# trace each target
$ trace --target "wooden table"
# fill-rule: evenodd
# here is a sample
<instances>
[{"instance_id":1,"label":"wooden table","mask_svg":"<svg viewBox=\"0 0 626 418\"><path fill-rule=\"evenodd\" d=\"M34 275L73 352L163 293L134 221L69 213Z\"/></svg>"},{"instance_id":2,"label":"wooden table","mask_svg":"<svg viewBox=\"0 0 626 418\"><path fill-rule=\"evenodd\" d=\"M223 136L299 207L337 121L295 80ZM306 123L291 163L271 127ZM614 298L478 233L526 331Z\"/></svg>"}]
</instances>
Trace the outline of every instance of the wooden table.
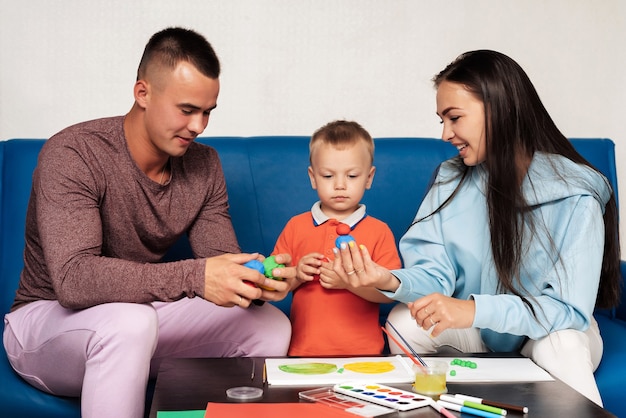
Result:
<instances>
[{"instance_id":1,"label":"wooden table","mask_svg":"<svg viewBox=\"0 0 626 418\"><path fill-rule=\"evenodd\" d=\"M226 389L241 386L249 386L263 388L263 398L255 401L265 403L299 402L299 392L311 389L315 387L297 387L269 386L263 383L263 374L264 358L206 358L202 359L165 359L160 367L150 412L150 418L156 418L157 411L205 410L207 402L234 402L226 396ZM448 383L449 393L461 393L482 398L496 400L510 404L527 406L530 412L524 417L556 417L579 418L614 417L611 413L599 407L560 381L556 380L547 382L509 383ZM408 412L402 412L395 415L402 418L417 417L442 417L431 407L424 407ZM406 390L411 390L411 384L388 384L391 386ZM509 412L508 418L522 417L523 415ZM254 364L254 378L251 378ZM455 417L461 414L454 412ZM463 414L463 418L471 415Z\"/></svg>"}]
</instances>

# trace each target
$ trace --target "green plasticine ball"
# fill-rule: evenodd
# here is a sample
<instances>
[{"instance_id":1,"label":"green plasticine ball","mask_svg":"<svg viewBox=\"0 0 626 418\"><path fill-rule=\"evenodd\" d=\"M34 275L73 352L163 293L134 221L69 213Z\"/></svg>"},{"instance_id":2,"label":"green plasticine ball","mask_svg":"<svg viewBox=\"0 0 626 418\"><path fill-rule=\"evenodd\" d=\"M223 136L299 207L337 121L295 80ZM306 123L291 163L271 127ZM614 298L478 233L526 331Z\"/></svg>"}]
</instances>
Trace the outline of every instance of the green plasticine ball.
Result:
<instances>
[{"instance_id":1,"label":"green plasticine ball","mask_svg":"<svg viewBox=\"0 0 626 418\"><path fill-rule=\"evenodd\" d=\"M451 370L450 372L450 376L456 376L456 372L455 370Z\"/></svg>"},{"instance_id":2,"label":"green plasticine ball","mask_svg":"<svg viewBox=\"0 0 626 418\"><path fill-rule=\"evenodd\" d=\"M273 277L272 273L273 269L278 268L282 268L286 265L277 263L274 256L269 256L263 261L264 271L264 275L268 278L280 281L285 280L282 278ZM257 286L261 288L267 290L273 291L276 289L261 285Z\"/></svg>"},{"instance_id":3,"label":"green plasticine ball","mask_svg":"<svg viewBox=\"0 0 626 418\"><path fill-rule=\"evenodd\" d=\"M264 268L265 270L264 275L268 278L276 280L284 280L281 278L275 278L272 274L273 269L278 268L284 268L285 266L286 265L277 263L274 256L268 256L263 262Z\"/></svg>"}]
</instances>

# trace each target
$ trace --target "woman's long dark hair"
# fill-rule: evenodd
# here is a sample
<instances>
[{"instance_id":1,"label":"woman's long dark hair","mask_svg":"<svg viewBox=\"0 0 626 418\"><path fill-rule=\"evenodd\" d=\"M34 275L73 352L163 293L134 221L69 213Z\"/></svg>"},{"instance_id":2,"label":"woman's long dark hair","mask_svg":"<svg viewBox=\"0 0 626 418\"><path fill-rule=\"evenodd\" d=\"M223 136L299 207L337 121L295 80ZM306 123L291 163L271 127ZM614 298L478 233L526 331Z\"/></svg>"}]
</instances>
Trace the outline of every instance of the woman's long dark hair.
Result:
<instances>
[{"instance_id":1,"label":"woman's long dark hair","mask_svg":"<svg viewBox=\"0 0 626 418\"><path fill-rule=\"evenodd\" d=\"M516 62L504 54L486 49L464 53L432 79L436 88L444 81L459 83L484 103L485 111L486 161L485 165L488 172L487 200L490 223L491 245L501 291L521 296L534 313L523 292L519 279L520 267L524 251L523 244L524 214L530 211L522 194L519 172L519 157L530 160L536 151L561 155L576 163L583 164L594 169L575 149L567 138L560 132L546 110L528 76ZM605 235L604 254L596 306L602 308L614 307L619 303L621 282L618 219L616 201L613 192L606 206L604 215ZM460 175L465 179L470 168L461 163ZM448 203L444 203L436 212ZM532 224L532 219L525 219Z\"/></svg>"}]
</instances>

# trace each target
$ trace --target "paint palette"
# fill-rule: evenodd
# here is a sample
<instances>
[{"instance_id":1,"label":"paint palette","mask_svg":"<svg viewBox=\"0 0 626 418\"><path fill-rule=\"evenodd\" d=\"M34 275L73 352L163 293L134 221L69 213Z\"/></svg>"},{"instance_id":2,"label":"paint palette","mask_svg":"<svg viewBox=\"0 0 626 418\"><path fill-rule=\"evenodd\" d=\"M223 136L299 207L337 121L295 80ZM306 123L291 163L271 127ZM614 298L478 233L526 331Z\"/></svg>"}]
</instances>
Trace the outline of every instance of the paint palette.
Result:
<instances>
[{"instance_id":1,"label":"paint palette","mask_svg":"<svg viewBox=\"0 0 626 418\"><path fill-rule=\"evenodd\" d=\"M321 403L330 407L337 408L359 416L372 418L373 417L386 416L392 414L397 414L397 410L357 399L352 397L334 392L331 387L323 387L325 388L314 389L302 392L299 392L299 398L314 402Z\"/></svg>"},{"instance_id":2,"label":"paint palette","mask_svg":"<svg viewBox=\"0 0 626 418\"><path fill-rule=\"evenodd\" d=\"M348 382L335 385L333 391L370 402L401 411L406 411L429 405L432 401L431 398L407 391L379 384L364 384L356 382Z\"/></svg>"}]
</instances>

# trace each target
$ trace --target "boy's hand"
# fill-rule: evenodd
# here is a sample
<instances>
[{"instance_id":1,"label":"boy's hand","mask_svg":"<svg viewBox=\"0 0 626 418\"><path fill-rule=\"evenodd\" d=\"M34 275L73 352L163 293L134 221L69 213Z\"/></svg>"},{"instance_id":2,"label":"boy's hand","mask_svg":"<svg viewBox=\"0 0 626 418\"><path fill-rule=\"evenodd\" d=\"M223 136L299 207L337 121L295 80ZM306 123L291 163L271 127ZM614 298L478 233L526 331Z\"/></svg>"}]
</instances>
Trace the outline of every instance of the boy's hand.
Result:
<instances>
[{"instance_id":1,"label":"boy's hand","mask_svg":"<svg viewBox=\"0 0 626 418\"><path fill-rule=\"evenodd\" d=\"M322 263L325 258L323 254L319 253L312 253L302 256L298 263L296 277L298 281L302 282L306 282L311 281L317 279L321 272L320 270Z\"/></svg>"},{"instance_id":2,"label":"boy's hand","mask_svg":"<svg viewBox=\"0 0 626 418\"><path fill-rule=\"evenodd\" d=\"M347 284L332 268L333 263L328 262L326 266L323 265L321 269L320 280L320 285L326 289L347 289Z\"/></svg>"}]
</instances>

